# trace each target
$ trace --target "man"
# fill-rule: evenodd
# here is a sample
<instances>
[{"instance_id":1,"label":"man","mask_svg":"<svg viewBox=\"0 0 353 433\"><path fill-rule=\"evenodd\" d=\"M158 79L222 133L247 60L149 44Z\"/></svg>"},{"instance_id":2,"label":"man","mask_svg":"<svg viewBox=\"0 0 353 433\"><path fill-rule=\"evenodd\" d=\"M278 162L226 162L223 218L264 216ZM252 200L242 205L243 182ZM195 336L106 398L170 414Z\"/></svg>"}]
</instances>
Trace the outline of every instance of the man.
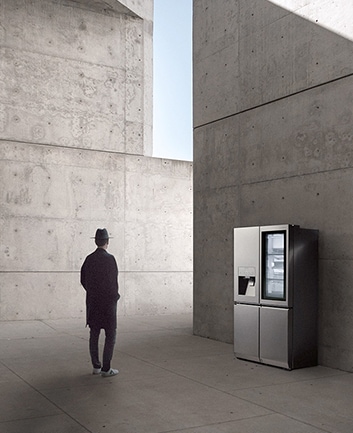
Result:
<instances>
[{"instance_id":1,"label":"man","mask_svg":"<svg viewBox=\"0 0 353 433\"><path fill-rule=\"evenodd\" d=\"M116 339L117 317L117 302L120 297L118 290L118 269L115 257L107 252L109 241L108 231L104 228L96 230L95 241L97 248L94 252L87 256L81 268L81 283L86 291L86 303L87 323L90 328L89 350L93 367L93 374L100 374L104 377L117 375L119 371L110 367ZM103 365L99 359L99 353L98 342L101 329L105 329L105 343L103 353Z\"/></svg>"}]
</instances>

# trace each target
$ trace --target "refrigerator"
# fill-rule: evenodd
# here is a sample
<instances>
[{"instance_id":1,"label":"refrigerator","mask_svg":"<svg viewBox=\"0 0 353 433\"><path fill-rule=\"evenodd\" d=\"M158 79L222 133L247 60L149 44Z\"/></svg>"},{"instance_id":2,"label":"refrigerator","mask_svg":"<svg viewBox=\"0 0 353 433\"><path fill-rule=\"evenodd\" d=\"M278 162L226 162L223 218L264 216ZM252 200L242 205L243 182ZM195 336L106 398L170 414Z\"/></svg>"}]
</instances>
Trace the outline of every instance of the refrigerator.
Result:
<instances>
[{"instance_id":1,"label":"refrigerator","mask_svg":"<svg viewBox=\"0 0 353 433\"><path fill-rule=\"evenodd\" d=\"M318 295L318 230L304 229L297 225L284 224L280 225L241 227L234 229L234 351L237 358L244 359L291 370L292 369L317 365L317 337Z\"/></svg>"}]
</instances>

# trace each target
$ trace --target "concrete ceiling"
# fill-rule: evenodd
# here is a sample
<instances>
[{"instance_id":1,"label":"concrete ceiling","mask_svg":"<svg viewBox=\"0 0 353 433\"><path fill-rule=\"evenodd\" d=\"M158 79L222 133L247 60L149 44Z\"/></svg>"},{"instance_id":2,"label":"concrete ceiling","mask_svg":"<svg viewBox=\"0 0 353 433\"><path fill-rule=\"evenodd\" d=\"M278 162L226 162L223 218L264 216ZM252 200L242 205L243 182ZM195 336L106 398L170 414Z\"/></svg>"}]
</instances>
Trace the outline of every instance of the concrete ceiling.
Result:
<instances>
[{"instance_id":1,"label":"concrete ceiling","mask_svg":"<svg viewBox=\"0 0 353 433\"><path fill-rule=\"evenodd\" d=\"M132 11L118 1L116 0L51 0L55 3L60 4L64 6L69 6L97 12L106 14L110 15L125 14L133 16L136 16Z\"/></svg>"}]
</instances>

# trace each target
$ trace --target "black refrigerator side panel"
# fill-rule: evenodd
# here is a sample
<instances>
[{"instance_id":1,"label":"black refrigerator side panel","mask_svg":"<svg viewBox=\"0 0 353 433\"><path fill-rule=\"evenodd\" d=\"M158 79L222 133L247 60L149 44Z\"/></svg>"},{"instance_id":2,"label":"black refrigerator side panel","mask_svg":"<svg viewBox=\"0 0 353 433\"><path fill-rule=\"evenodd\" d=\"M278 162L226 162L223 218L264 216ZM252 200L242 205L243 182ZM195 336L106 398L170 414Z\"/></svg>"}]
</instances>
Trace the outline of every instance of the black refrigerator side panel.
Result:
<instances>
[{"instance_id":1,"label":"black refrigerator side panel","mask_svg":"<svg viewBox=\"0 0 353 433\"><path fill-rule=\"evenodd\" d=\"M294 251L293 264L293 308L293 323L292 364L293 368L299 368L317 365L318 357L318 251L318 230L297 229L293 234Z\"/></svg>"}]
</instances>

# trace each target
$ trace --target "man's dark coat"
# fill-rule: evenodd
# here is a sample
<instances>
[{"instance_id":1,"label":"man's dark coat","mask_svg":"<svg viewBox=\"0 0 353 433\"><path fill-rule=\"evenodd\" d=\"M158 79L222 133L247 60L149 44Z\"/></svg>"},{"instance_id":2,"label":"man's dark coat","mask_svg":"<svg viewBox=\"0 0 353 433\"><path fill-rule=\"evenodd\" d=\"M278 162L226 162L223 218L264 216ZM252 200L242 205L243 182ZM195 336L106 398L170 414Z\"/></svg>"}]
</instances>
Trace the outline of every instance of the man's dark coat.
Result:
<instances>
[{"instance_id":1,"label":"man's dark coat","mask_svg":"<svg viewBox=\"0 0 353 433\"><path fill-rule=\"evenodd\" d=\"M94 252L87 256L81 268L81 283L86 292L87 323L90 327L113 328L117 328L117 302L120 297L118 290L118 269L116 261L113 255L109 254L104 248L97 248Z\"/></svg>"}]
</instances>

